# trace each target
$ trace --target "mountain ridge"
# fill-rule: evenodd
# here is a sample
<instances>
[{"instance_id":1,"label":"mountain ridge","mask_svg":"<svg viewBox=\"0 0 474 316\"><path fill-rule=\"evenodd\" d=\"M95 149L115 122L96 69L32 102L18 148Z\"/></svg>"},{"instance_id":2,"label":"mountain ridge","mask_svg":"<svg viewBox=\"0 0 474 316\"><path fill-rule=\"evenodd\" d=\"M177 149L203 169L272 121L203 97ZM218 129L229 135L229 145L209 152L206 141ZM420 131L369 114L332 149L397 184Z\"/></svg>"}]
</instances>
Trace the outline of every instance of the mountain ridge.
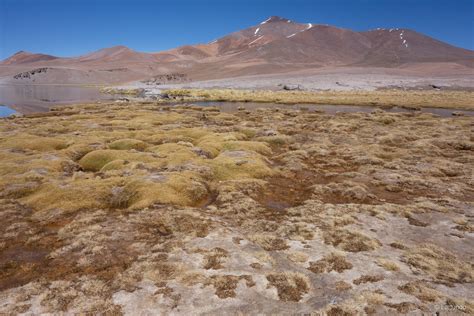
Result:
<instances>
[{"instance_id":1,"label":"mountain ridge","mask_svg":"<svg viewBox=\"0 0 474 316\"><path fill-rule=\"evenodd\" d=\"M61 67L61 72L66 69L88 71L92 80L100 77L100 81L135 80L140 77L144 79L154 75L172 72L183 72L199 79L209 79L229 76L289 71L307 68L353 66L391 68L420 63L453 63L469 68L474 68L474 51L456 47L412 30L404 28L381 28L360 32L323 24L299 23L279 16L272 16L258 24L226 35L208 43L192 45L185 45L169 50L153 53L140 52L122 45L105 48L80 56L67 58L21 51L0 62L0 66L8 66L6 71L0 70L0 78L14 73L16 69L24 71L32 67ZM115 69L122 69L121 75L117 78ZM109 71L110 80L101 71ZM131 77L127 78L126 72L134 73Z\"/></svg>"}]
</instances>

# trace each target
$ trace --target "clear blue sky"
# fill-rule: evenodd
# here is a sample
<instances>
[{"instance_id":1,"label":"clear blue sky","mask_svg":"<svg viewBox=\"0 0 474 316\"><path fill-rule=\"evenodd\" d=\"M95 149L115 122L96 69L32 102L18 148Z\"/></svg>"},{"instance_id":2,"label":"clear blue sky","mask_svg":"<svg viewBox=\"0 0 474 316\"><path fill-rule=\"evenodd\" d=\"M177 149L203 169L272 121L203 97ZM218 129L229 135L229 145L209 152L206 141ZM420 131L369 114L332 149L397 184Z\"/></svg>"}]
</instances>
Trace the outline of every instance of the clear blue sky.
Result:
<instances>
[{"instance_id":1,"label":"clear blue sky","mask_svg":"<svg viewBox=\"0 0 474 316\"><path fill-rule=\"evenodd\" d=\"M257 24L272 15L282 16L298 22L308 22L333 25L358 30L365 30L380 27L399 27L410 28L460 47L474 49L474 0L281 0L168 0L164 1L140 0L61 0L0 0L0 60L20 50L39 52L61 56L75 56L106 47L124 45L139 51L153 52L173 48L181 45L208 42L231 32Z\"/></svg>"}]
</instances>

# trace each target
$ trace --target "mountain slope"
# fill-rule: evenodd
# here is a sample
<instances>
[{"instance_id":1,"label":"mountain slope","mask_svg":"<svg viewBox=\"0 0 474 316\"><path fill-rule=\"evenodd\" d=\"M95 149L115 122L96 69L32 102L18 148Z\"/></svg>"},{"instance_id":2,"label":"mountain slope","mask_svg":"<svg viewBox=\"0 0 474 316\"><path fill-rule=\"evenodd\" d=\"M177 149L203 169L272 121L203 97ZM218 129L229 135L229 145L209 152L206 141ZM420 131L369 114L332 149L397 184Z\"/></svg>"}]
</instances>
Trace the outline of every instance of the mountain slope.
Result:
<instances>
[{"instance_id":1,"label":"mountain slope","mask_svg":"<svg viewBox=\"0 0 474 316\"><path fill-rule=\"evenodd\" d=\"M219 55L222 55L239 52L250 48L264 45L277 39L293 35L307 28L306 25L295 23L287 19L273 16L257 25L231 34L223 37L210 44L217 44L218 49L217 50Z\"/></svg>"},{"instance_id":2,"label":"mountain slope","mask_svg":"<svg viewBox=\"0 0 474 316\"><path fill-rule=\"evenodd\" d=\"M274 40L266 45L259 47L252 47L241 54L241 57L250 58L259 58L272 62L297 63L317 63L321 65L340 65L349 64L361 59L367 52L370 48L370 42L367 38L360 34L352 31L329 26L308 24L308 26L301 30L288 36L284 36Z\"/></svg>"},{"instance_id":3,"label":"mountain slope","mask_svg":"<svg viewBox=\"0 0 474 316\"><path fill-rule=\"evenodd\" d=\"M0 63L0 76L3 80L17 82L25 79L17 74L34 70L43 67L60 70L48 70L50 74L65 74L49 78L46 72L33 80L60 83L76 82L75 74L81 73L80 78L86 82L121 82L129 80L145 79L157 75L171 73L182 73L198 80L260 74L266 74L324 67L358 66L363 67L404 68L411 67L421 72L423 68L422 64L429 65L430 73L436 70L437 64L447 72L455 73L461 69L474 68L474 51L455 47L414 31L406 29L381 29L359 32L332 26L309 23L299 23L280 17L273 16L254 26L229 34L207 44L187 45L166 51L155 53L138 52L124 46L118 46L102 49L82 56L70 58L60 58L48 55L19 52Z\"/></svg>"},{"instance_id":4,"label":"mountain slope","mask_svg":"<svg viewBox=\"0 0 474 316\"><path fill-rule=\"evenodd\" d=\"M1 62L1 64L6 65L16 65L20 64L33 63L37 62L54 60L59 59L59 57L43 54L37 54L24 51L20 51L6 59Z\"/></svg>"},{"instance_id":5,"label":"mountain slope","mask_svg":"<svg viewBox=\"0 0 474 316\"><path fill-rule=\"evenodd\" d=\"M104 62L125 61L123 60L132 61L154 61L153 55L146 53L138 52L131 49L125 46L113 46L115 47L106 48L75 58L75 61L82 62Z\"/></svg>"},{"instance_id":6,"label":"mountain slope","mask_svg":"<svg viewBox=\"0 0 474 316\"><path fill-rule=\"evenodd\" d=\"M368 32L360 32L371 41L371 49L359 63L365 65L388 66L394 66L406 63L425 62L451 62L472 63L474 54L473 51L456 47L411 30L398 29L366 31Z\"/></svg>"}]
</instances>

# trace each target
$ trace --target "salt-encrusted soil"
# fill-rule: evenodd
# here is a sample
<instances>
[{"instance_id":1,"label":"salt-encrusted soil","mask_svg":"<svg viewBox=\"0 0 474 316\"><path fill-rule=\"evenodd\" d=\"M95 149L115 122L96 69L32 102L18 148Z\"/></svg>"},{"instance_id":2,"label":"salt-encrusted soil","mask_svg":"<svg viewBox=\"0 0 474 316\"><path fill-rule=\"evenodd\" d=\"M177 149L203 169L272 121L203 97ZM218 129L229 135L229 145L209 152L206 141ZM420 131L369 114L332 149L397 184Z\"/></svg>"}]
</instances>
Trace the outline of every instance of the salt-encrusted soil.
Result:
<instances>
[{"instance_id":1,"label":"salt-encrusted soil","mask_svg":"<svg viewBox=\"0 0 474 316\"><path fill-rule=\"evenodd\" d=\"M371 67L343 67L335 68L327 67L316 69L311 69L280 74L262 74L248 75L232 78L223 78L212 80L200 80L182 83L169 83L157 85L149 82L133 82L119 86L125 88L166 89L193 88L202 89L224 88L229 89L260 89L281 90L284 85L308 91L352 91L356 90L369 91L388 88L426 90L434 90L433 85L444 90L465 90L472 91L474 87L474 78L472 70L455 70L456 66L449 71L437 73L433 71L445 67L450 70L449 65L439 65L436 69L436 65L427 64L411 68L394 69Z\"/></svg>"},{"instance_id":2,"label":"salt-encrusted soil","mask_svg":"<svg viewBox=\"0 0 474 316\"><path fill-rule=\"evenodd\" d=\"M0 120L0 314L80 313L139 314L285 314L326 312L330 315L412 313L474 313L473 156L473 117L440 118L431 114L371 112L330 115L287 109L242 110L235 114L221 113L215 109L189 106L168 107L151 103L113 103L80 105L44 114Z\"/></svg>"}]
</instances>

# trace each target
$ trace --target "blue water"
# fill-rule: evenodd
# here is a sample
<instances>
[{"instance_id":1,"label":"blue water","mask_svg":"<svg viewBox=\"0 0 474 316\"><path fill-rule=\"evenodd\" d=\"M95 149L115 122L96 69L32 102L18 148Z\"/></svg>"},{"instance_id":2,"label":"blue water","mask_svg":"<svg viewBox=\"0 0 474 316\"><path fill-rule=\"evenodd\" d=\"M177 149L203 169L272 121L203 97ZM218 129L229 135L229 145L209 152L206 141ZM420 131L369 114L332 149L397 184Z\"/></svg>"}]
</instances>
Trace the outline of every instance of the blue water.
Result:
<instances>
[{"instance_id":1,"label":"blue water","mask_svg":"<svg viewBox=\"0 0 474 316\"><path fill-rule=\"evenodd\" d=\"M0 105L0 117L6 117L12 114L16 113L17 112L12 109L6 106L2 105Z\"/></svg>"}]
</instances>

